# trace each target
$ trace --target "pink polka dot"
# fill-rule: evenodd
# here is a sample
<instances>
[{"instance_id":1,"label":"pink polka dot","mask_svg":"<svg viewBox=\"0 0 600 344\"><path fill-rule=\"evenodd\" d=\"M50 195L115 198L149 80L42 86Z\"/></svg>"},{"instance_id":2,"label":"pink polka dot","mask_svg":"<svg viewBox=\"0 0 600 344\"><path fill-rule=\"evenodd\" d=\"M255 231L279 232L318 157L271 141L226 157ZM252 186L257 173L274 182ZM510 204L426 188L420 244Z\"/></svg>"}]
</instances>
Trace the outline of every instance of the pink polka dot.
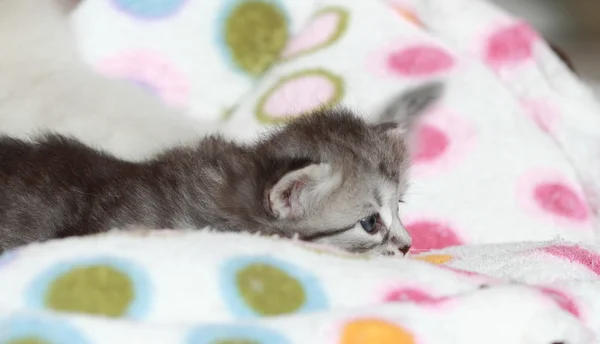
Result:
<instances>
[{"instance_id":1,"label":"pink polka dot","mask_svg":"<svg viewBox=\"0 0 600 344\"><path fill-rule=\"evenodd\" d=\"M285 117L294 112L299 113L309 112L323 104L335 96L336 87L328 79L318 75L311 75L291 80L284 84L267 99L264 106L264 111L273 115L273 117ZM290 95L294 94L298 97L290 103Z\"/></svg>"},{"instance_id":2,"label":"pink polka dot","mask_svg":"<svg viewBox=\"0 0 600 344\"><path fill-rule=\"evenodd\" d=\"M413 155L413 161L418 163L423 161L425 162L434 160L444 154L449 145L449 140L445 133L437 128L431 125L424 124L417 128L417 135L416 133L417 140L416 149Z\"/></svg>"},{"instance_id":3,"label":"pink polka dot","mask_svg":"<svg viewBox=\"0 0 600 344\"><path fill-rule=\"evenodd\" d=\"M527 115L537 124L540 129L547 133L551 132L560 118L559 110L557 109L552 100L543 98L545 99L530 99L522 100L521 103L525 110Z\"/></svg>"},{"instance_id":4,"label":"pink polka dot","mask_svg":"<svg viewBox=\"0 0 600 344\"><path fill-rule=\"evenodd\" d=\"M563 309L578 318L581 318L581 313L578 307L572 298L565 293L556 289L551 288L547 287L537 287L541 292L550 297Z\"/></svg>"},{"instance_id":5,"label":"pink polka dot","mask_svg":"<svg viewBox=\"0 0 600 344\"><path fill-rule=\"evenodd\" d=\"M456 62L449 52L432 44L425 44L421 41L416 43L408 42L405 40L397 40L388 43L367 56L367 69L376 75L385 78L390 78L407 77L414 78L433 77L450 71L455 67Z\"/></svg>"},{"instance_id":6,"label":"pink polka dot","mask_svg":"<svg viewBox=\"0 0 600 344\"><path fill-rule=\"evenodd\" d=\"M586 205L576 192L566 185L554 182L550 182L537 185L534 189L534 198L542 208L559 216L565 217L577 221L582 221L588 219L588 210Z\"/></svg>"},{"instance_id":7,"label":"pink polka dot","mask_svg":"<svg viewBox=\"0 0 600 344\"><path fill-rule=\"evenodd\" d=\"M484 274L457 268L441 264L443 265L436 265L436 267L447 270L451 271L459 275L470 277L482 283L486 283L491 285L500 284L504 283L505 281L501 279Z\"/></svg>"},{"instance_id":8,"label":"pink polka dot","mask_svg":"<svg viewBox=\"0 0 600 344\"><path fill-rule=\"evenodd\" d=\"M440 48L433 46L422 45L420 46L415 46L394 51L390 53L387 60L388 68L392 71L402 76L422 77L446 71L453 67L454 64L453 59L450 55Z\"/></svg>"},{"instance_id":9,"label":"pink polka dot","mask_svg":"<svg viewBox=\"0 0 600 344\"><path fill-rule=\"evenodd\" d=\"M565 259L571 262L579 264L583 266L597 274L600 275L600 255L596 253L587 250L575 245L556 245L543 248L543 251L554 256Z\"/></svg>"},{"instance_id":10,"label":"pink polka dot","mask_svg":"<svg viewBox=\"0 0 600 344\"><path fill-rule=\"evenodd\" d=\"M127 51L108 57L98 63L97 68L99 72L111 77L126 79L131 81L152 92L156 92L163 102L172 106L181 107L187 106L190 92L190 85L185 75L177 69L165 59L157 53L146 51Z\"/></svg>"},{"instance_id":11,"label":"pink polka dot","mask_svg":"<svg viewBox=\"0 0 600 344\"><path fill-rule=\"evenodd\" d=\"M290 40L281 55L281 58L286 59L304 53L327 46L337 39L336 35L340 35L343 29L341 26L344 22L339 11L329 10L314 17L310 22L297 36Z\"/></svg>"},{"instance_id":12,"label":"pink polka dot","mask_svg":"<svg viewBox=\"0 0 600 344\"><path fill-rule=\"evenodd\" d=\"M486 46L485 59L492 67L496 68L506 66L510 66L524 62L532 58L533 54L533 46L537 39L537 34L528 24L519 22L520 23L514 23L507 27L504 27L494 32L490 35Z\"/></svg>"},{"instance_id":13,"label":"pink polka dot","mask_svg":"<svg viewBox=\"0 0 600 344\"><path fill-rule=\"evenodd\" d=\"M412 246L411 250L418 251L447 248L446 247L461 245L463 242L456 233L457 232L445 223L429 220L417 220L408 223L406 226L407 231L411 234L412 240Z\"/></svg>"},{"instance_id":14,"label":"pink polka dot","mask_svg":"<svg viewBox=\"0 0 600 344\"><path fill-rule=\"evenodd\" d=\"M568 180L558 172L550 170L533 170L522 176L516 186L516 190L517 198L526 211L542 220L557 222L565 226L584 225L590 225L590 211L585 199L580 191L576 186L576 183Z\"/></svg>"},{"instance_id":15,"label":"pink polka dot","mask_svg":"<svg viewBox=\"0 0 600 344\"><path fill-rule=\"evenodd\" d=\"M411 170L411 176L417 178L422 177L435 176L459 164L462 158L468 154L475 141L475 131L472 126L461 117L446 109L438 108L432 110L425 116L422 119L415 129L416 133L413 140L410 145L412 163Z\"/></svg>"},{"instance_id":16,"label":"pink polka dot","mask_svg":"<svg viewBox=\"0 0 600 344\"><path fill-rule=\"evenodd\" d=\"M425 292L421 290L412 288L401 288L392 291L386 295L384 300L387 302L411 302L426 305L437 304L447 300L449 298L443 297L436 297L432 296Z\"/></svg>"}]
</instances>

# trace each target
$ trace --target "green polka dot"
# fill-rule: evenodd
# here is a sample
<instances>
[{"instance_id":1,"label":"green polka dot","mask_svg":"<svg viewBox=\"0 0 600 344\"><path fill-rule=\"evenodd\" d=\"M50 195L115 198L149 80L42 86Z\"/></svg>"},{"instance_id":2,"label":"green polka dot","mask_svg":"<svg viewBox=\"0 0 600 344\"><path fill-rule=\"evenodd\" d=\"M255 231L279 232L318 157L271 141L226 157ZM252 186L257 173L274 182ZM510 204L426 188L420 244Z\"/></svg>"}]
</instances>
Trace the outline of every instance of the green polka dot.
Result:
<instances>
[{"instance_id":1,"label":"green polka dot","mask_svg":"<svg viewBox=\"0 0 600 344\"><path fill-rule=\"evenodd\" d=\"M220 339L222 340L217 340L212 344L261 344L261 343L256 341L244 339Z\"/></svg>"},{"instance_id":2,"label":"green polka dot","mask_svg":"<svg viewBox=\"0 0 600 344\"><path fill-rule=\"evenodd\" d=\"M284 271L271 265L260 263L254 263L238 271L236 275L236 283L241 296L247 305L257 313L264 316L270 316L291 313L295 312L302 307L306 300L306 296L301 283Z\"/></svg>"},{"instance_id":3,"label":"green polka dot","mask_svg":"<svg viewBox=\"0 0 600 344\"><path fill-rule=\"evenodd\" d=\"M299 71L280 78L268 91L259 98L255 108L257 120L265 124L280 124L285 123L295 118L300 115L307 115L333 107L339 104L344 95L344 83L342 78L324 69L317 68ZM305 94L315 94L319 88L327 84L331 92L328 94L322 94L325 98L319 102L314 101L304 104L299 104L289 99L289 94L294 94L299 95L298 99L310 98L302 95ZM289 102L289 108L285 109L285 112L275 113L269 110L268 106L269 102L273 100L284 103Z\"/></svg>"},{"instance_id":4,"label":"green polka dot","mask_svg":"<svg viewBox=\"0 0 600 344\"><path fill-rule=\"evenodd\" d=\"M45 300L46 307L58 311L77 312L117 317L124 315L134 299L134 286L129 276L111 266L103 265L94 265L75 268L55 279L51 284L46 293Z\"/></svg>"},{"instance_id":5,"label":"green polka dot","mask_svg":"<svg viewBox=\"0 0 600 344\"><path fill-rule=\"evenodd\" d=\"M231 52L234 63L240 68L252 76L257 76L263 73L276 59L285 46L289 35L285 14L274 4L256 0L242 2L232 10L225 23L225 41Z\"/></svg>"},{"instance_id":6,"label":"green polka dot","mask_svg":"<svg viewBox=\"0 0 600 344\"><path fill-rule=\"evenodd\" d=\"M7 342L6 344L53 344L45 340L35 337L22 337L20 338L12 339Z\"/></svg>"}]
</instances>

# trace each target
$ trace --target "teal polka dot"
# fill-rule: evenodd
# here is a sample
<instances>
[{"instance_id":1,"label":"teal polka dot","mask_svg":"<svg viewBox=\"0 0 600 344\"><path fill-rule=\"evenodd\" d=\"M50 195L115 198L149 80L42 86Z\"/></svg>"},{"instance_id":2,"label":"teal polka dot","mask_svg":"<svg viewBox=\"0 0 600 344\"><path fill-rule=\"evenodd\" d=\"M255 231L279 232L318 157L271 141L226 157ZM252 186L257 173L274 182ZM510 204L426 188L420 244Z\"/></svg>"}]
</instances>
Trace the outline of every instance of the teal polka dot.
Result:
<instances>
[{"instance_id":1,"label":"teal polka dot","mask_svg":"<svg viewBox=\"0 0 600 344\"><path fill-rule=\"evenodd\" d=\"M0 319L0 343L4 344L23 343L66 344L64 343L75 344L87 344L90 342L76 328L66 321L55 319L48 317L37 317L25 315L18 315Z\"/></svg>"},{"instance_id":2,"label":"teal polka dot","mask_svg":"<svg viewBox=\"0 0 600 344\"><path fill-rule=\"evenodd\" d=\"M142 19L161 19L173 15L179 11L188 0L112 0L115 7L127 14Z\"/></svg>"},{"instance_id":3,"label":"teal polka dot","mask_svg":"<svg viewBox=\"0 0 600 344\"><path fill-rule=\"evenodd\" d=\"M327 298L318 279L307 271L287 262L279 260L269 256L239 256L225 262L220 271L220 285L224 300L232 313L239 317L256 317L311 312L327 309L328 305Z\"/></svg>"},{"instance_id":4,"label":"teal polka dot","mask_svg":"<svg viewBox=\"0 0 600 344\"><path fill-rule=\"evenodd\" d=\"M286 344L290 343L284 336L273 330L262 327L243 325L203 325L193 329L189 335L187 340L187 344Z\"/></svg>"},{"instance_id":5,"label":"teal polka dot","mask_svg":"<svg viewBox=\"0 0 600 344\"><path fill-rule=\"evenodd\" d=\"M30 283L25 292L25 298L28 306L34 309L51 309L55 311L101 315L111 317L121 317L133 319L139 319L145 316L151 304L152 288L151 280L143 268L132 262L123 259L111 257L95 257L97 258L81 259L57 263L44 271Z\"/></svg>"}]
</instances>

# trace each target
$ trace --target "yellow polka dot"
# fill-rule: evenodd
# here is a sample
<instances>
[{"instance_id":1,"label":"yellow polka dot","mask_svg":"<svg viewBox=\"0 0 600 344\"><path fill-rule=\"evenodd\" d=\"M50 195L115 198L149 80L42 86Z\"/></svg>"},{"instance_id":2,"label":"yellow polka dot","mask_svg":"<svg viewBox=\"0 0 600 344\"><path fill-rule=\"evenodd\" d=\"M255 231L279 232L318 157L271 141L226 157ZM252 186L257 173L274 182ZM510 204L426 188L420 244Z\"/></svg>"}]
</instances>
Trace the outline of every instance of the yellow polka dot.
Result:
<instances>
[{"instance_id":1,"label":"yellow polka dot","mask_svg":"<svg viewBox=\"0 0 600 344\"><path fill-rule=\"evenodd\" d=\"M228 16L225 27L225 40L231 52L234 61L241 69L254 76L260 75L273 63L285 46L289 35L285 16L281 9L270 2L259 0L242 1Z\"/></svg>"},{"instance_id":2,"label":"yellow polka dot","mask_svg":"<svg viewBox=\"0 0 600 344\"><path fill-rule=\"evenodd\" d=\"M393 7L397 14L398 14L403 18L411 23L420 27L424 26L423 22L417 17L415 13L406 9L399 7Z\"/></svg>"},{"instance_id":3,"label":"yellow polka dot","mask_svg":"<svg viewBox=\"0 0 600 344\"><path fill-rule=\"evenodd\" d=\"M281 269L272 265L257 263L248 266L238 271L236 278L238 290L244 301L257 313L265 316L269 316L293 313L302 307L306 301L306 295L301 282Z\"/></svg>"},{"instance_id":4,"label":"yellow polka dot","mask_svg":"<svg viewBox=\"0 0 600 344\"><path fill-rule=\"evenodd\" d=\"M20 338L12 339L7 342L7 344L51 344L47 341L36 337L22 337Z\"/></svg>"},{"instance_id":5,"label":"yellow polka dot","mask_svg":"<svg viewBox=\"0 0 600 344\"><path fill-rule=\"evenodd\" d=\"M48 308L59 311L87 313L116 317L124 315L134 299L135 294L133 282L126 274L110 266L102 265L92 265L94 266L77 267L60 276L53 281L46 292L45 303Z\"/></svg>"},{"instance_id":6,"label":"yellow polka dot","mask_svg":"<svg viewBox=\"0 0 600 344\"><path fill-rule=\"evenodd\" d=\"M342 334L340 344L414 344L415 342L413 335L406 330L396 325L386 321L378 319L360 319L349 322L345 325Z\"/></svg>"},{"instance_id":7,"label":"yellow polka dot","mask_svg":"<svg viewBox=\"0 0 600 344\"><path fill-rule=\"evenodd\" d=\"M452 260L454 258L450 255L433 254L431 255L422 255L411 257L414 259L425 261L434 264L438 265L446 263Z\"/></svg>"}]
</instances>

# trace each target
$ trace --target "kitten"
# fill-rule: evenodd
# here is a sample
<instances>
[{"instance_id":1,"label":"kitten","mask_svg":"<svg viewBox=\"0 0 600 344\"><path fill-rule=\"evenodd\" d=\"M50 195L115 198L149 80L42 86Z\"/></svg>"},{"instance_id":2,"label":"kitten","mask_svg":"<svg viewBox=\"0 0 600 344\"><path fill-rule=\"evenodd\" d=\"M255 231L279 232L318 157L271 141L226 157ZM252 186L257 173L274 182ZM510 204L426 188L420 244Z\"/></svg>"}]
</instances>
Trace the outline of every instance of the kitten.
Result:
<instances>
[{"instance_id":1,"label":"kitten","mask_svg":"<svg viewBox=\"0 0 600 344\"><path fill-rule=\"evenodd\" d=\"M352 252L365 252L389 255L406 254L411 244L411 238L399 219L398 204L405 191L409 158L405 140L414 120L441 94L441 84L434 83L415 88L401 96L384 114L393 122L369 123L345 109L325 110L315 114L301 117L248 145L231 142L217 136L206 137L195 145L176 147L144 162L129 162L91 148L74 139L58 135L46 135L32 142L6 137L0 138L0 248L6 249L36 241L102 232L112 229L138 225L150 228L210 228L223 231L244 231L331 244Z\"/></svg>"},{"instance_id":2,"label":"kitten","mask_svg":"<svg viewBox=\"0 0 600 344\"><path fill-rule=\"evenodd\" d=\"M193 140L217 130L218 124L194 120L183 113L167 107L140 88L127 82L101 76L90 68L80 56L74 35L70 28L68 15L77 5L77 0L0 0L0 45L2 49L0 56L0 134L26 139L41 132L50 131L75 137L85 144L108 151L123 159L138 160L155 154L164 148Z\"/></svg>"}]
</instances>

